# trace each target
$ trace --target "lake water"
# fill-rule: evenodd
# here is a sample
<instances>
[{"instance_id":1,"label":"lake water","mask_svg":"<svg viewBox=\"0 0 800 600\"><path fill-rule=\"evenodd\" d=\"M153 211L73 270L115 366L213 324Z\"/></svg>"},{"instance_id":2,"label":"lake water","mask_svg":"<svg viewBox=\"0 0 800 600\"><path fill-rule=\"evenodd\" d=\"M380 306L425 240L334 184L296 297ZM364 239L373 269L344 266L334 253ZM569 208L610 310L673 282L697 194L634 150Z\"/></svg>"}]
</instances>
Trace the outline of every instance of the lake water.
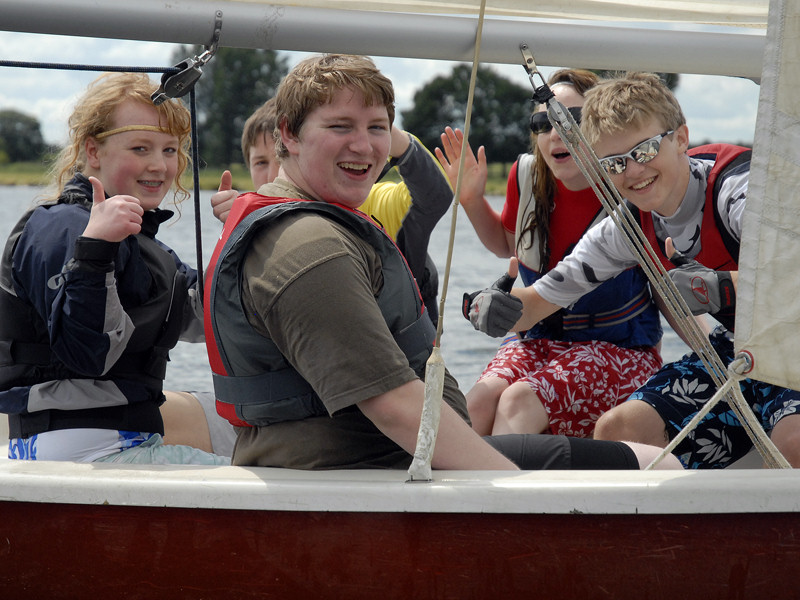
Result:
<instances>
[{"instance_id":1,"label":"lake water","mask_svg":"<svg viewBox=\"0 0 800 600\"><path fill-rule=\"evenodd\" d=\"M503 273L508 263L507 259L499 259L486 250L478 240L463 210L459 208L445 311L441 349L446 365L465 391L471 387L497 349L500 341L476 331L460 313L460 303L463 293L487 286ZM165 388L179 390L212 390L212 382L204 345L181 343L171 352L171 362L168 368ZM182 216L162 226L158 237L177 252L186 263L197 264L193 202L188 201L182 204ZM9 232L19 217L42 190L36 187L16 186L0 186L0 238L5 242ZM201 192L201 211L203 266L207 263L220 232L220 224L212 215L209 200L212 191ZM448 212L437 227L430 242L429 251L439 269L440 286L443 285L452 214ZM686 351L686 347L664 321L665 334L662 354L665 361L675 360ZM489 200L498 211L503 203L503 197L494 197Z\"/></svg>"}]
</instances>

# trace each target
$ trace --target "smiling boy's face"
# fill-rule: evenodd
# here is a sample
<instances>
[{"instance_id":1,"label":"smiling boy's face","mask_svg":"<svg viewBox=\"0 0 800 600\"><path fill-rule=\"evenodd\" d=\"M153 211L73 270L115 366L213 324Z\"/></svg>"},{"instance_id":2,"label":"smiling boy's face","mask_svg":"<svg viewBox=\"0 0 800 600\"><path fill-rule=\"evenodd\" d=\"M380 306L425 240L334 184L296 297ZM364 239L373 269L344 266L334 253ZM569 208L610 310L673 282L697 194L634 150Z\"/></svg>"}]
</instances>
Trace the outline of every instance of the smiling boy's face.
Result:
<instances>
[{"instance_id":1,"label":"smiling boy's face","mask_svg":"<svg viewBox=\"0 0 800 600\"><path fill-rule=\"evenodd\" d=\"M386 106L376 104L365 106L363 94L358 90L347 88L334 92L330 102L317 107L309 113L296 136L289 134L284 123L280 128L283 142L290 155L282 163L283 173L298 187L315 199L342 204L351 208L358 208L365 200L373 185L377 180L388 157L391 142L389 113Z\"/></svg>"},{"instance_id":2,"label":"smiling boy's face","mask_svg":"<svg viewBox=\"0 0 800 600\"><path fill-rule=\"evenodd\" d=\"M658 154L651 160L643 164L638 163L631 158L627 158L624 172L610 175L612 181L624 198L630 201L642 211L652 211L665 217L672 216L677 210L686 194L690 173L686 151L688 147L688 129L686 125L682 125L671 134L661 139ZM644 141L665 132L665 127L654 117L640 127L611 135L601 135L593 147L596 154L601 160L606 157L625 154Z\"/></svg>"}]
</instances>

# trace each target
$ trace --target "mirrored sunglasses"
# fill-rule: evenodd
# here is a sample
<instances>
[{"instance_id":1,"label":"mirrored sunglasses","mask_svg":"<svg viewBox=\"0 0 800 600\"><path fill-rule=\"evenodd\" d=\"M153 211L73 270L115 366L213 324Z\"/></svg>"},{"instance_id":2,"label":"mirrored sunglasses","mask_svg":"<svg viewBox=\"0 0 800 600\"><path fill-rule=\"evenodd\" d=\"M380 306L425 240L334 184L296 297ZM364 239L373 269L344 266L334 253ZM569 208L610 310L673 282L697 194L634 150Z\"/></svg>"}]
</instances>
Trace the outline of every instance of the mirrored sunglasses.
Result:
<instances>
[{"instance_id":1,"label":"mirrored sunglasses","mask_svg":"<svg viewBox=\"0 0 800 600\"><path fill-rule=\"evenodd\" d=\"M675 130L670 130L652 137L642 142L625 154L615 155L599 159L600 164L605 171L610 175L621 174L627 169L627 159L630 158L640 164L645 164L653 160L658 154L660 150L660 144L663 138L673 133Z\"/></svg>"},{"instance_id":2,"label":"mirrored sunglasses","mask_svg":"<svg viewBox=\"0 0 800 600\"><path fill-rule=\"evenodd\" d=\"M548 118L546 110L532 113L530 120L530 128L533 133L537 135L547 133L551 131L553 127ZM567 109L577 123L580 124L581 120L581 107L572 107Z\"/></svg>"}]
</instances>

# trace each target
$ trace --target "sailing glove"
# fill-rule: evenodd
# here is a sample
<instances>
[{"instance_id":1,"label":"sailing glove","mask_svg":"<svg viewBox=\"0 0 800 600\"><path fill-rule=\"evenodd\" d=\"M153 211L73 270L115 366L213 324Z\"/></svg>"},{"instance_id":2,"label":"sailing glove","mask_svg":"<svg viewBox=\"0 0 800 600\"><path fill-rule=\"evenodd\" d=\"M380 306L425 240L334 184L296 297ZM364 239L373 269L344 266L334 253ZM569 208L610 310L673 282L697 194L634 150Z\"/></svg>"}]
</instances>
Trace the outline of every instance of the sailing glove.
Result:
<instances>
[{"instance_id":1,"label":"sailing glove","mask_svg":"<svg viewBox=\"0 0 800 600\"><path fill-rule=\"evenodd\" d=\"M483 290L464 294L462 304L462 311L464 315L472 324L475 329L483 332L492 337L503 337L519 319L522 315L523 304L521 300L510 293L516 277L512 277L506 273L490 287Z\"/></svg>"},{"instance_id":2,"label":"sailing glove","mask_svg":"<svg viewBox=\"0 0 800 600\"><path fill-rule=\"evenodd\" d=\"M681 253L676 251L670 260L677 268L670 270L669 275L694 315L708 313L714 316L728 328L732 329L736 295L731 276L729 271L715 271L704 266L697 261Z\"/></svg>"}]
</instances>

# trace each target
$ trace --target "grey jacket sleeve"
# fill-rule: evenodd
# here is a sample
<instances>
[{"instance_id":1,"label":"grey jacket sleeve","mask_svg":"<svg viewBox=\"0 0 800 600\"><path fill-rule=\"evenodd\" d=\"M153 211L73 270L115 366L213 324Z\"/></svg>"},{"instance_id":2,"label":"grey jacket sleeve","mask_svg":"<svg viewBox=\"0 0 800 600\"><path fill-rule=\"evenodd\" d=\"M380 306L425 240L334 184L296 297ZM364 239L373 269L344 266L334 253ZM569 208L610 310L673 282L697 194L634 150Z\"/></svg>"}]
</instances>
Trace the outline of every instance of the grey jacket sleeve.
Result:
<instances>
[{"instance_id":1,"label":"grey jacket sleeve","mask_svg":"<svg viewBox=\"0 0 800 600\"><path fill-rule=\"evenodd\" d=\"M435 267L427 252L431 233L443 215L448 211L453 199L453 193L448 180L434 156L413 136L411 136L411 143L405 153L397 159L396 166L411 196L411 206L403 221L397 236L397 245L405 257L422 293L423 299L433 319L436 313L435 300L438 291L438 278Z\"/></svg>"}]
</instances>

